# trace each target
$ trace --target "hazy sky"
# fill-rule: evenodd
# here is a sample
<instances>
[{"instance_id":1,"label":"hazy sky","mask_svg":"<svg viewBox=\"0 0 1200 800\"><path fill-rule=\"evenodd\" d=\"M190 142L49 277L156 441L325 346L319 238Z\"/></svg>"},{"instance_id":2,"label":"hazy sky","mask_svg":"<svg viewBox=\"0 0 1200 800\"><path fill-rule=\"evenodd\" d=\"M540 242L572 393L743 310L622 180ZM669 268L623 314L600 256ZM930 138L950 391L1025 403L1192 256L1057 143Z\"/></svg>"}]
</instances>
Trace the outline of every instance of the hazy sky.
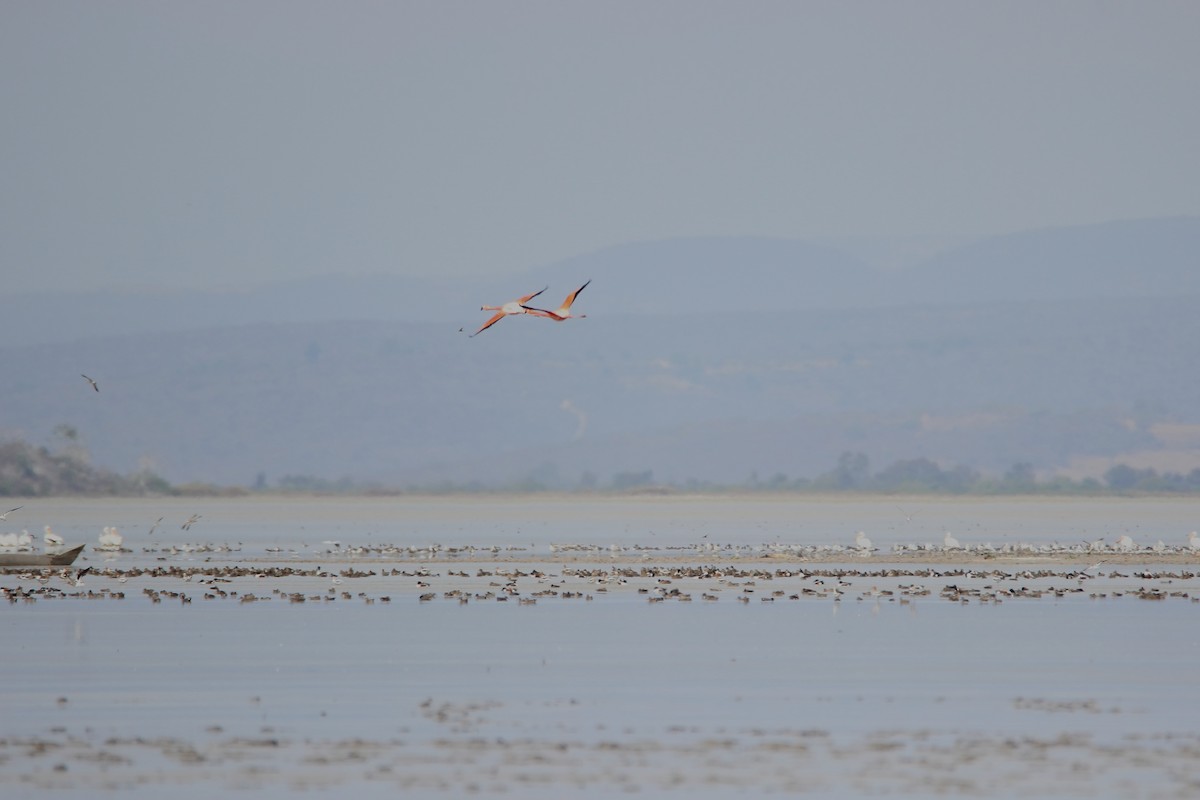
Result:
<instances>
[{"instance_id":1,"label":"hazy sky","mask_svg":"<svg viewBox=\"0 0 1200 800\"><path fill-rule=\"evenodd\" d=\"M1133 217L1200 214L1200 4L1193 2L613 2L60 2L0 0L0 269L7 291L74 287L227 285L317 274L388 272L471 276L515 271L620 242L698 234L759 234L788 237L981 234Z\"/></svg>"}]
</instances>

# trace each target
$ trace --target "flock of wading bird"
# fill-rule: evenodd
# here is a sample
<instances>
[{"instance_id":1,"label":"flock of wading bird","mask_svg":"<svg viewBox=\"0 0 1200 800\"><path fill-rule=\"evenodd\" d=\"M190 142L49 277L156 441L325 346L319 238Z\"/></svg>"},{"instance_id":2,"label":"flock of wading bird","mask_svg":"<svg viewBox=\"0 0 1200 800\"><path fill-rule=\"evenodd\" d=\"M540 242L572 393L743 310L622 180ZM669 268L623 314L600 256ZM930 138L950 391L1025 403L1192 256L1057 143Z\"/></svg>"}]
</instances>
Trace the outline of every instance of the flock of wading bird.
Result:
<instances>
[{"instance_id":1,"label":"flock of wading bird","mask_svg":"<svg viewBox=\"0 0 1200 800\"><path fill-rule=\"evenodd\" d=\"M470 337L475 336L494 325L506 316L521 315L530 315L542 317L560 322L573 318L584 318L586 314L571 314L571 307L578 295L590 284L590 279L567 296L559 308L552 310L538 308L526 305L549 288L548 286L539 291L508 302L498 306L490 305L482 305L480 310L496 312Z\"/></svg>"}]
</instances>

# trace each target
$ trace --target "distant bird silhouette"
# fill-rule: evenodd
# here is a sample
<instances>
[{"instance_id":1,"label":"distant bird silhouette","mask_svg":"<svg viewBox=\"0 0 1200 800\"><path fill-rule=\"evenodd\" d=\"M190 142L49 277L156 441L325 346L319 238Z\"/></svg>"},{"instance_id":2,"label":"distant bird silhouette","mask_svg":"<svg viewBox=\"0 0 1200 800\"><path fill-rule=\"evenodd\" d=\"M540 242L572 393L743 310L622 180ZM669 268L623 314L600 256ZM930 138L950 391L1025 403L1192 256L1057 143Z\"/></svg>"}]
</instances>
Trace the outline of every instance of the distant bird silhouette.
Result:
<instances>
[{"instance_id":1,"label":"distant bird silhouette","mask_svg":"<svg viewBox=\"0 0 1200 800\"><path fill-rule=\"evenodd\" d=\"M17 506L7 511L0 515L0 521L6 521L9 515L10 514L24 507L22 506Z\"/></svg>"},{"instance_id":2,"label":"distant bird silhouette","mask_svg":"<svg viewBox=\"0 0 1200 800\"><path fill-rule=\"evenodd\" d=\"M93 379L86 375L81 375L91 386L96 392L99 392L99 388L97 382Z\"/></svg>"},{"instance_id":3,"label":"distant bird silhouette","mask_svg":"<svg viewBox=\"0 0 1200 800\"><path fill-rule=\"evenodd\" d=\"M200 519L201 515L197 514L193 514L181 526L181 529L186 531L191 529L189 528Z\"/></svg>"},{"instance_id":4,"label":"distant bird silhouette","mask_svg":"<svg viewBox=\"0 0 1200 800\"><path fill-rule=\"evenodd\" d=\"M153 535L164 518L160 516L152 526L149 530L147 535Z\"/></svg>"},{"instance_id":5,"label":"distant bird silhouette","mask_svg":"<svg viewBox=\"0 0 1200 800\"><path fill-rule=\"evenodd\" d=\"M474 333L469 335L473 338L495 324L506 316L513 315L528 314L532 312L523 305L545 291L549 287L544 287L543 290L524 296L499 306L483 305L480 310L497 312Z\"/></svg>"},{"instance_id":6,"label":"distant bird silhouette","mask_svg":"<svg viewBox=\"0 0 1200 800\"><path fill-rule=\"evenodd\" d=\"M529 313L548 318L561 322L571 318L582 318L587 316L582 314L578 315L571 314L570 310L573 303L577 297L590 283L590 278L587 282L566 297L562 305L556 310L550 310L535 308L523 304L523 306Z\"/></svg>"}]
</instances>

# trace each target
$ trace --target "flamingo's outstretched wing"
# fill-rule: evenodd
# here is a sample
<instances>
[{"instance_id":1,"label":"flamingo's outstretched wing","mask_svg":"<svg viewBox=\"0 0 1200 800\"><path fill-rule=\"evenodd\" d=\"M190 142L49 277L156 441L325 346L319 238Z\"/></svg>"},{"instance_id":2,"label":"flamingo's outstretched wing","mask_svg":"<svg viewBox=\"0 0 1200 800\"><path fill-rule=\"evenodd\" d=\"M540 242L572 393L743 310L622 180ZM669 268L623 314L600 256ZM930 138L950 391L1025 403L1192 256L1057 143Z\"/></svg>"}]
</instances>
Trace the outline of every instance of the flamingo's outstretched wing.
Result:
<instances>
[{"instance_id":1,"label":"flamingo's outstretched wing","mask_svg":"<svg viewBox=\"0 0 1200 800\"><path fill-rule=\"evenodd\" d=\"M588 281L568 296L563 304L562 309L569 309L577 297L590 283L590 278Z\"/></svg>"},{"instance_id":2,"label":"flamingo's outstretched wing","mask_svg":"<svg viewBox=\"0 0 1200 800\"><path fill-rule=\"evenodd\" d=\"M475 336L492 326L504 317L505 313L501 311L495 314L474 333L469 336L473 337Z\"/></svg>"},{"instance_id":3,"label":"flamingo's outstretched wing","mask_svg":"<svg viewBox=\"0 0 1200 800\"><path fill-rule=\"evenodd\" d=\"M566 297L561 305L557 310L549 311L525 307L527 310L552 319L556 321L563 321L572 317L570 310L573 303L577 297L590 283L590 278L587 282Z\"/></svg>"},{"instance_id":4,"label":"flamingo's outstretched wing","mask_svg":"<svg viewBox=\"0 0 1200 800\"><path fill-rule=\"evenodd\" d=\"M522 297L517 300L519 304L523 305L535 297L539 295L548 289L548 286L535 293L528 295Z\"/></svg>"}]
</instances>

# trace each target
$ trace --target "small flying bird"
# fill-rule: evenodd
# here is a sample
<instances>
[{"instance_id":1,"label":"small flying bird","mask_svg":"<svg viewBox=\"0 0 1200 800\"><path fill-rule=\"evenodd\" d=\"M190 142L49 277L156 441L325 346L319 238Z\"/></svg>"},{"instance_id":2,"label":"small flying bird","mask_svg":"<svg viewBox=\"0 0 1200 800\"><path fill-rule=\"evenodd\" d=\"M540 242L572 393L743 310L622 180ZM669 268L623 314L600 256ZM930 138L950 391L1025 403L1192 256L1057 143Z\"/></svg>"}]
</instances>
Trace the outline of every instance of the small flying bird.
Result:
<instances>
[{"instance_id":1,"label":"small flying bird","mask_svg":"<svg viewBox=\"0 0 1200 800\"><path fill-rule=\"evenodd\" d=\"M189 528L200 519L201 515L197 514L193 514L181 526L181 529L186 531L191 529Z\"/></svg>"},{"instance_id":2,"label":"small flying bird","mask_svg":"<svg viewBox=\"0 0 1200 800\"><path fill-rule=\"evenodd\" d=\"M96 392L100 392L97 382L93 379L86 375L81 375L90 385Z\"/></svg>"},{"instance_id":3,"label":"small flying bird","mask_svg":"<svg viewBox=\"0 0 1200 800\"><path fill-rule=\"evenodd\" d=\"M152 526L149 530L147 535L153 535L164 518L160 516Z\"/></svg>"},{"instance_id":4,"label":"small flying bird","mask_svg":"<svg viewBox=\"0 0 1200 800\"><path fill-rule=\"evenodd\" d=\"M1075 576L1078 584L1082 585L1083 581L1092 577L1088 574L1098 569L1108 561L1103 559L1081 571Z\"/></svg>"},{"instance_id":5,"label":"small flying bird","mask_svg":"<svg viewBox=\"0 0 1200 800\"><path fill-rule=\"evenodd\" d=\"M470 334L472 338L495 324L506 316L532 313L523 305L549 288L544 286L543 290L521 297L516 300L508 302L500 306L483 305L480 310L489 311L497 312L474 333Z\"/></svg>"},{"instance_id":6,"label":"small flying bird","mask_svg":"<svg viewBox=\"0 0 1200 800\"><path fill-rule=\"evenodd\" d=\"M10 514L24 507L22 506L18 506L11 509L0 515L0 521L6 521L9 514Z\"/></svg>"},{"instance_id":7,"label":"small flying bird","mask_svg":"<svg viewBox=\"0 0 1200 800\"><path fill-rule=\"evenodd\" d=\"M560 307L554 311L535 308L523 305L527 312L540 316L552 319L559 322L572 318L585 318L586 314L575 315L571 314L570 310L573 303L577 297L590 283L590 279L576 290L567 296Z\"/></svg>"}]
</instances>

